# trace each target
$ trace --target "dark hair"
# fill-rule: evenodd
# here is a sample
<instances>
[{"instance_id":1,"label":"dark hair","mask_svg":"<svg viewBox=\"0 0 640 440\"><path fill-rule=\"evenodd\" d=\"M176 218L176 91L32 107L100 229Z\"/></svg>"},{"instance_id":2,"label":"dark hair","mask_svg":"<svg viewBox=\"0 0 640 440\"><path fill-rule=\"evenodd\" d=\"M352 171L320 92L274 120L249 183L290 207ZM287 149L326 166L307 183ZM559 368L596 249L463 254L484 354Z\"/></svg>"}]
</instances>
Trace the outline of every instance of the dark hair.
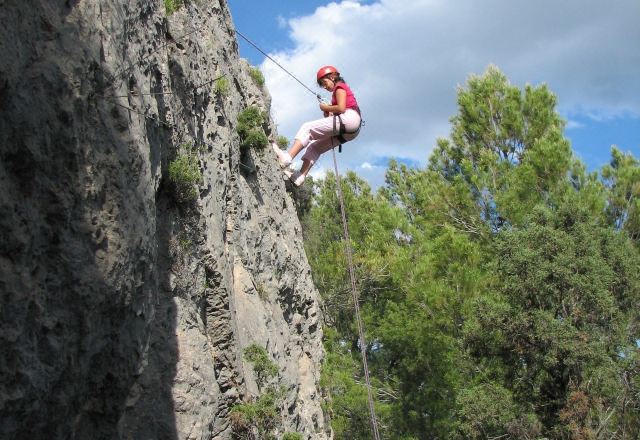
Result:
<instances>
[{"instance_id":1,"label":"dark hair","mask_svg":"<svg viewBox=\"0 0 640 440\"><path fill-rule=\"evenodd\" d=\"M338 72L333 72L326 75L318 80L318 85L321 86L321 80L329 76L330 75L335 75L335 77L333 80L334 83L337 83L341 82L346 83L346 81L342 78Z\"/></svg>"}]
</instances>

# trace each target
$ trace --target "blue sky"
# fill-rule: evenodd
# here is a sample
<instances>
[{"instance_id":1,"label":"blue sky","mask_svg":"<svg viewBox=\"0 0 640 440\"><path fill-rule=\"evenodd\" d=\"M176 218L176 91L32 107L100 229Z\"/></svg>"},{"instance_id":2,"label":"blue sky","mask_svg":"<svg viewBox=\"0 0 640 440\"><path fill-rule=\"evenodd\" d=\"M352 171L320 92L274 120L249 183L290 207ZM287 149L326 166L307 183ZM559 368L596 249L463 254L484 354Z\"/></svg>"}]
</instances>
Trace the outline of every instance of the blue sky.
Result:
<instances>
[{"instance_id":1,"label":"blue sky","mask_svg":"<svg viewBox=\"0 0 640 440\"><path fill-rule=\"evenodd\" d=\"M323 64L335 64L357 94L367 124L358 139L346 145L340 158L341 167L355 170L376 187L382 183L387 161L392 157L409 164L424 165L438 137L446 137L449 132L449 118L456 113L456 87L464 85L470 74L482 74L491 63L501 69L515 86L546 84L558 96L558 111L568 123L565 134L571 141L575 154L592 170L597 170L609 161L612 144L640 159L640 25L640 2L636 0L615 0L608 2L597 0L541 0L534 2L527 0L382 0L356 1L228 0L235 27L313 89L315 71ZM301 122L319 117L317 105L313 96L239 37L240 55L263 70L272 99L272 113L280 134L292 138ZM330 155L324 155L312 172L320 178L332 165Z\"/></svg>"},{"instance_id":2,"label":"blue sky","mask_svg":"<svg viewBox=\"0 0 640 440\"><path fill-rule=\"evenodd\" d=\"M252 40L265 52L270 53L295 48L294 42L289 38L287 24L287 20L313 13L318 7L326 5L328 1L310 0L266 0L262 1L248 0L227 0L236 28ZM241 56L250 60L253 65L260 65L265 57L239 38L240 52Z\"/></svg>"}]
</instances>

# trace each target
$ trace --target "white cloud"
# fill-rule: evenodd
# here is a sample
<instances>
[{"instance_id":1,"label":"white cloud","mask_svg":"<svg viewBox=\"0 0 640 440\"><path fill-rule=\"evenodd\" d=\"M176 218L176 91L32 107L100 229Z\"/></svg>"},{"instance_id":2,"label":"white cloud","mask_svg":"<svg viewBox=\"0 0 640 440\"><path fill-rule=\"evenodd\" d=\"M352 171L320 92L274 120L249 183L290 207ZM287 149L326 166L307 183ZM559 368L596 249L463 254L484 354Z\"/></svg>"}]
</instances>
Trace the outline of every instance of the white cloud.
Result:
<instances>
[{"instance_id":1,"label":"white cloud","mask_svg":"<svg viewBox=\"0 0 640 440\"><path fill-rule=\"evenodd\" d=\"M317 165L310 170L310 174L313 178L315 180L320 180L325 178L329 170L323 165Z\"/></svg>"},{"instance_id":2,"label":"white cloud","mask_svg":"<svg viewBox=\"0 0 640 440\"><path fill-rule=\"evenodd\" d=\"M584 127L585 126L584 124L580 122L575 120L569 119L568 121L567 119L566 129L569 130L579 129Z\"/></svg>"},{"instance_id":3,"label":"white cloud","mask_svg":"<svg viewBox=\"0 0 640 440\"><path fill-rule=\"evenodd\" d=\"M465 83L469 73L481 74L489 64L496 64L516 85L545 83L559 96L559 111L577 118L588 115L627 115L640 116L640 27L636 24L640 13L640 3L636 0L618 0L611 2L576 0L553 1L463 0L381 0L368 4L349 1L328 4L317 9L312 15L290 19L288 24L295 49L271 55L306 84L314 89L315 72L320 65L335 64L356 93L366 124L357 140L345 145L339 159L341 167L355 169L364 162L378 164L381 158L396 157L424 164L438 136L447 136L449 131L448 119L456 113L456 87ZM273 101L272 109L279 133L291 138L301 123L321 116L314 96L267 59L262 67ZM324 155L316 166L334 168L329 155Z\"/></svg>"}]
</instances>

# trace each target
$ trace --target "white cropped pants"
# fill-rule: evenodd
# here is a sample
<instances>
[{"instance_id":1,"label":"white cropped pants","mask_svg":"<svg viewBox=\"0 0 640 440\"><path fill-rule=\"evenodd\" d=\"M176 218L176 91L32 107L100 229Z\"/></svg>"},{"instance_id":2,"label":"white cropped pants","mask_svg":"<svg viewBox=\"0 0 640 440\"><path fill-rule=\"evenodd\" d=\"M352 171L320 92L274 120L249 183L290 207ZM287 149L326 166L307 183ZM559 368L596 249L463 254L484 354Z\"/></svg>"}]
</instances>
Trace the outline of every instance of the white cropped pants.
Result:
<instances>
[{"instance_id":1,"label":"white cropped pants","mask_svg":"<svg viewBox=\"0 0 640 440\"><path fill-rule=\"evenodd\" d=\"M301 159L308 160L313 165L318 159L320 155L339 145L341 141L338 139L339 131L339 121L336 119L336 126L334 132L334 116L332 115L324 118L304 123L297 132L295 139L299 140L306 150ZM354 109L348 109L340 116L347 132L342 136L348 141L353 140L359 133L348 133L355 132L359 128L361 119L360 115Z\"/></svg>"}]
</instances>

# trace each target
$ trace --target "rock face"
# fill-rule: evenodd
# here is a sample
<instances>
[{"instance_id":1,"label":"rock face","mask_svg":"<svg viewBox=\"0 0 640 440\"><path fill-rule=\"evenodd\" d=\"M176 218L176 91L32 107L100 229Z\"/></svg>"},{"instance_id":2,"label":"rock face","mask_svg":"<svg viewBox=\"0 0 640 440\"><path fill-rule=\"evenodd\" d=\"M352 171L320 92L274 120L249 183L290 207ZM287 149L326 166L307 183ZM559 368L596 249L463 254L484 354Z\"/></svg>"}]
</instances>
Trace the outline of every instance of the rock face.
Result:
<instances>
[{"instance_id":1,"label":"rock face","mask_svg":"<svg viewBox=\"0 0 640 440\"><path fill-rule=\"evenodd\" d=\"M250 66L238 57L234 28L224 0L190 0L169 16L160 0L34 1L0 0L0 173L0 347L0 439L234 439L231 408L260 395L252 367L243 357L244 348L254 343L264 348L280 370L272 384L282 390L276 434L299 431L305 439L327 439L332 436L320 406L319 367L323 355L318 294L312 283L295 207L271 151L241 148L236 128L237 115L251 104L268 112L270 97L249 75ZM202 176L195 201L179 204L168 176L169 164L186 151L195 155ZM264 123L266 134L275 135L272 122Z\"/></svg>"}]
</instances>

